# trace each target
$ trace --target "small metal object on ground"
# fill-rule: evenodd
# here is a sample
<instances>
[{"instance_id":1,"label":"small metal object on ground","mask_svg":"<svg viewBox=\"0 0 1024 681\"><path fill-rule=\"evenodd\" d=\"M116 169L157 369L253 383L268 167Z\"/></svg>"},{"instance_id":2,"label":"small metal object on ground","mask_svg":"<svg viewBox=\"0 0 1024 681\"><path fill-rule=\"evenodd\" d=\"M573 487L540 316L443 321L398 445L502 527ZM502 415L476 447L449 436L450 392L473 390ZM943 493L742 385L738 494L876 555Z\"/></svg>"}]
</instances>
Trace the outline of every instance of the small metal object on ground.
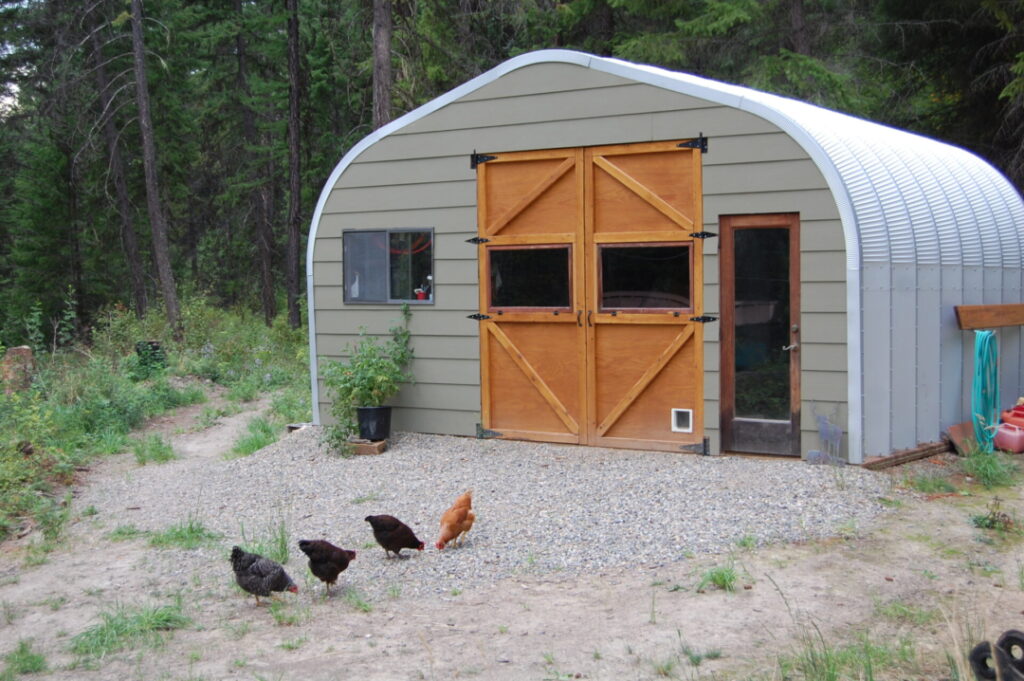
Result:
<instances>
[{"instance_id":1,"label":"small metal object on ground","mask_svg":"<svg viewBox=\"0 0 1024 681\"><path fill-rule=\"evenodd\" d=\"M349 442L352 446L352 453L358 455L378 455L387 450L387 440L383 440L373 441L355 438L351 438Z\"/></svg>"}]
</instances>

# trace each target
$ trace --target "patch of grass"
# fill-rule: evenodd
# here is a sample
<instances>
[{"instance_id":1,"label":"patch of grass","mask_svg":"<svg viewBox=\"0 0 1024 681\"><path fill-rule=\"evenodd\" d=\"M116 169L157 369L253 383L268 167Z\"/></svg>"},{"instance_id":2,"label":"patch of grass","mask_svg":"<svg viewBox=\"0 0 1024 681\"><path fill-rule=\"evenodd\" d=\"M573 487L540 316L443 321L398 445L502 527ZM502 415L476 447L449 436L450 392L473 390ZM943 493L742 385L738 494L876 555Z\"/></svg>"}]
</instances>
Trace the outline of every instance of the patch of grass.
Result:
<instances>
[{"instance_id":1,"label":"patch of grass","mask_svg":"<svg viewBox=\"0 0 1024 681\"><path fill-rule=\"evenodd\" d=\"M172 447L160 434L152 433L140 439L134 439L131 445L136 461L141 465L152 463L164 463L178 458Z\"/></svg>"},{"instance_id":2,"label":"patch of grass","mask_svg":"<svg viewBox=\"0 0 1024 681\"><path fill-rule=\"evenodd\" d=\"M711 568L704 572L696 587L698 591L704 590L709 586L713 586L718 589L731 593L735 592L738 577L734 565L718 566Z\"/></svg>"},{"instance_id":3,"label":"patch of grass","mask_svg":"<svg viewBox=\"0 0 1024 681\"><path fill-rule=\"evenodd\" d=\"M213 427L222 418L229 415L229 410L225 408L221 407L204 406L197 420L198 427L203 430Z\"/></svg>"},{"instance_id":4,"label":"patch of grass","mask_svg":"<svg viewBox=\"0 0 1024 681\"><path fill-rule=\"evenodd\" d=\"M809 681L836 681L842 679L863 679L888 678L889 674L913 667L915 657L912 645L906 638L890 644L881 644L871 641L867 635L861 635L856 643L840 646L830 644L815 625L812 629L805 629L800 636L798 646L794 653L778 657L778 670L783 678L799 678ZM905 678L898 675L894 678Z\"/></svg>"},{"instance_id":5,"label":"patch of grass","mask_svg":"<svg viewBox=\"0 0 1024 681\"><path fill-rule=\"evenodd\" d=\"M13 679L14 675L40 673L47 670L47 663L44 655L33 651L30 640L22 639L14 650L4 656L5 665L4 676L9 675Z\"/></svg>"},{"instance_id":6,"label":"patch of grass","mask_svg":"<svg viewBox=\"0 0 1024 681\"><path fill-rule=\"evenodd\" d=\"M381 496L379 492L374 491L363 495L358 496L352 499L350 503L355 504L362 504L367 502L376 501L380 500Z\"/></svg>"},{"instance_id":7,"label":"patch of grass","mask_svg":"<svg viewBox=\"0 0 1024 681\"><path fill-rule=\"evenodd\" d=\"M659 677L674 677L674 670L677 664L677 660L674 658L670 658L660 663L656 662L652 663L654 671Z\"/></svg>"},{"instance_id":8,"label":"patch of grass","mask_svg":"<svg viewBox=\"0 0 1024 681\"><path fill-rule=\"evenodd\" d=\"M246 403L254 401L258 398L262 387L262 382L261 377L253 375L248 375L231 384L226 394L227 399L233 402L237 402Z\"/></svg>"},{"instance_id":9,"label":"patch of grass","mask_svg":"<svg viewBox=\"0 0 1024 681\"><path fill-rule=\"evenodd\" d=\"M1001 510L1001 499L994 497L987 506L987 512L983 514L976 514L971 517L971 521L974 526L980 529L992 530L1001 535L1006 535L1011 533L1020 534L1020 527L1013 517Z\"/></svg>"},{"instance_id":10,"label":"patch of grass","mask_svg":"<svg viewBox=\"0 0 1024 681\"><path fill-rule=\"evenodd\" d=\"M390 585L387 590L387 594L389 598L398 598L401 594L401 587L397 585Z\"/></svg>"},{"instance_id":11,"label":"patch of grass","mask_svg":"<svg viewBox=\"0 0 1024 681\"><path fill-rule=\"evenodd\" d=\"M282 564L286 564L289 559L290 532L282 519L265 531L258 537L248 537L244 525L239 526L242 539L240 546L246 551L258 554Z\"/></svg>"},{"instance_id":12,"label":"patch of grass","mask_svg":"<svg viewBox=\"0 0 1024 681\"><path fill-rule=\"evenodd\" d=\"M42 603L48 606L53 611L59 610L63 605L67 603L68 599L66 596L54 596L43 600Z\"/></svg>"},{"instance_id":13,"label":"patch of grass","mask_svg":"<svg viewBox=\"0 0 1024 681\"><path fill-rule=\"evenodd\" d=\"M148 532L139 529L132 525L121 525L106 534L107 538L114 541L126 541L139 538L148 535Z\"/></svg>"},{"instance_id":14,"label":"patch of grass","mask_svg":"<svg viewBox=\"0 0 1024 681\"><path fill-rule=\"evenodd\" d=\"M974 479L986 489L1011 486L1015 484L1019 467L1006 454L996 451L987 453L976 448L959 461L963 472Z\"/></svg>"},{"instance_id":15,"label":"patch of grass","mask_svg":"<svg viewBox=\"0 0 1024 681\"><path fill-rule=\"evenodd\" d=\"M301 613L297 612L290 604L284 601L276 600L271 600L269 609L272 616L278 626L293 626L299 624L303 619Z\"/></svg>"},{"instance_id":16,"label":"patch of grass","mask_svg":"<svg viewBox=\"0 0 1024 681\"><path fill-rule=\"evenodd\" d=\"M277 646L285 650L291 651L296 650L302 646L308 640L307 637L301 637L288 641L284 641Z\"/></svg>"},{"instance_id":17,"label":"patch of grass","mask_svg":"<svg viewBox=\"0 0 1024 681\"><path fill-rule=\"evenodd\" d=\"M904 505L901 500L888 497L880 497L876 500L882 505L889 508L900 508Z\"/></svg>"},{"instance_id":18,"label":"patch of grass","mask_svg":"<svg viewBox=\"0 0 1024 681\"><path fill-rule=\"evenodd\" d=\"M106 428L94 436L92 446L94 452L100 455L111 455L126 451L130 446L130 438L124 433L112 428Z\"/></svg>"},{"instance_id":19,"label":"patch of grass","mask_svg":"<svg viewBox=\"0 0 1024 681\"><path fill-rule=\"evenodd\" d=\"M14 603L6 600L0 602L0 615L2 615L3 621L8 625L12 624L20 614L20 612Z\"/></svg>"},{"instance_id":20,"label":"patch of grass","mask_svg":"<svg viewBox=\"0 0 1024 681\"><path fill-rule=\"evenodd\" d=\"M876 603L875 612L881 616L895 621L918 626L923 626L935 622L939 616L939 611L932 609L922 608L896 601L891 601L887 603Z\"/></svg>"},{"instance_id":21,"label":"patch of grass","mask_svg":"<svg viewBox=\"0 0 1024 681\"><path fill-rule=\"evenodd\" d=\"M911 488L923 494L943 494L956 492L956 488L946 476L934 473L919 473L906 481Z\"/></svg>"},{"instance_id":22,"label":"patch of grass","mask_svg":"<svg viewBox=\"0 0 1024 681\"><path fill-rule=\"evenodd\" d=\"M345 600L350 606L359 611L365 613L372 612L373 607L361 592L354 588L350 588L345 595Z\"/></svg>"},{"instance_id":23,"label":"patch of grass","mask_svg":"<svg viewBox=\"0 0 1024 681\"><path fill-rule=\"evenodd\" d=\"M94 505L90 505L84 509L81 513L81 517L90 517L98 515L99 511Z\"/></svg>"},{"instance_id":24,"label":"patch of grass","mask_svg":"<svg viewBox=\"0 0 1024 681\"><path fill-rule=\"evenodd\" d=\"M155 533L150 536L150 545L159 548L167 548L174 547L189 550L195 549L211 541L218 539L222 536L205 528L199 519L191 514L186 521L172 526L161 532Z\"/></svg>"},{"instance_id":25,"label":"patch of grass","mask_svg":"<svg viewBox=\"0 0 1024 681\"><path fill-rule=\"evenodd\" d=\"M262 416L258 416L250 421L247 426L247 433L240 438L234 445L231 451L233 455L240 457L249 455L272 444L278 440L280 429Z\"/></svg>"},{"instance_id":26,"label":"patch of grass","mask_svg":"<svg viewBox=\"0 0 1024 681\"><path fill-rule=\"evenodd\" d=\"M758 542L757 537L751 534L746 534L736 540L736 546L747 551L756 547Z\"/></svg>"},{"instance_id":27,"label":"patch of grass","mask_svg":"<svg viewBox=\"0 0 1024 681\"><path fill-rule=\"evenodd\" d=\"M113 609L100 614L101 621L72 638L71 652L81 659L95 660L124 649L134 649L141 646L155 647L161 645L167 632L186 627L192 623L189 617L183 615L180 601L173 605L132 607L122 604L116 605Z\"/></svg>"}]
</instances>

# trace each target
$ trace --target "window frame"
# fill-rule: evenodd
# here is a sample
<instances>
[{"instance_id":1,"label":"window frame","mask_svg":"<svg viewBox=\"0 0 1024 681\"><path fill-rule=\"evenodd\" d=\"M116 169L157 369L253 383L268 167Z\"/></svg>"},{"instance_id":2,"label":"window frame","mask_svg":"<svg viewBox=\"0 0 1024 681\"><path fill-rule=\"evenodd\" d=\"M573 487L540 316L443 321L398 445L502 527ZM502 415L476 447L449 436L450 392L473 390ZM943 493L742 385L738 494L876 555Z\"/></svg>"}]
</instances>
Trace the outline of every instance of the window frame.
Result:
<instances>
[{"instance_id":1,"label":"window frame","mask_svg":"<svg viewBox=\"0 0 1024 681\"><path fill-rule=\"evenodd\" d=\"M436 276L435 263L436 229L432 227L403 227L399 228L342 229L342 297L344 305L434 305L436 301ZM430 264L431 290L428 299L404 298L395 298L392 294L392 274L390 258L386 252L383 259L384 281L386 292L386 298L378 300L351 300L350 295L350 289L347 277L349 259L345 257L346 243L346 236L352 234L384 234L385 248L390 248L391 234L409 232L427 232L430 236Z\"/></svg>"}]
</instances>

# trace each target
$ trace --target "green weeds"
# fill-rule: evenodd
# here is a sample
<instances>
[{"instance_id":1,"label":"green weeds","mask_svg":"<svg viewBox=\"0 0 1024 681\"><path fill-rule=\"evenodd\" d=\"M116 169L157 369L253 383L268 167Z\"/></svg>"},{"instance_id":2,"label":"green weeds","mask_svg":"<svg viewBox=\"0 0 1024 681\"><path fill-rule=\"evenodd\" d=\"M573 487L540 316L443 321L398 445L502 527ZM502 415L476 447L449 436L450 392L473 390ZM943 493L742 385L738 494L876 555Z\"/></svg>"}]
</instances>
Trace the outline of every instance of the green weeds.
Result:
<instances>
[{"instance_id":1,"label":"green weeds","mask_svg":"<svg viewBox=\"0 0 1024 681\"><path fill-rule=\"evenodd\" d=\"M0 394L0 541L36 518L40 497L55 496L55 490L71 482L76 467L88 464L93 457L139 448L142 463L161 460L165 453L153 459L144 444L132 446L127 434L141 427L146 420L176 407L205 401L205 391L194 377L210 380L238 392L276 393L272 412L289 421L309 421L308 350L304 328L290 329L283 315L268 329L261 317L244 310L220 311L200 298L186 298L181 305L184 341L177 343L160 310L140 320L122 306L101 311L94 321L91 347L45 352L45 342L39 345L32 387L24 393ZM135 343L143 338L160 342L166 361L154 362L137 355Z\"/></svg>"},{"instance_id":2,"label":"green weeds","mask_svg":"<svg viewBox=\"0 0 1024 681\"><path fill-rule=\"evenodd\" d=\"M918 474L906 480L906 484L918 492L925 494L946 494L956 492L956 488L948 478L940 474Z\"/></svg>"},{"instance_id":3,"label":"green weeds","mask_svg":"<svg viewBox=\"0 0 1024 681\"><path fill-rule=\"evenodd\" d=\"M188 519L150 536L150 545L159 548L167 548L174 547L189 550L195 549L207 543L220 538L221 535L206 529L197 517L190 515Z\"/></svg>"},{"instance_id":4,"label":"green weeds","mask_svg":"<svg viewBox=\"0 0 1024 681\"><path fill-rule=\"evenodd\" d=\"M280 520L274 525L267 529L258 537L251 537L247 535L244 525L239 526L242 539L240 546L246 551L258 554L282 564L286 564L290 556L289 549L291 542L290 533L284 521Z\"/></svg>"},{"instance_id":5,"label":"green weeds","mask_svg":"<svg viewBox=\"0 0 1024 681\"><path fill-rule=\"evenodd\" d=\"M709 569L704 572L696 587L697 592L705 590L710 586L731 593L735 592L738 576L734 565L730 564L723 566L717 566Z\"/></svg>"},{"instance_id":6,"label":"green weeds","mask_svg":"<svg viewBox=\"0 0 1024 681\"><path fill-rule=\"evenodd\" d=\"M960 464L964 473L974 479L986 489L1011 486L1015 483L1019 467L1006 454L996 451L987 453L976 448L961 459Z\"/></svg>"},{"instance_id":7,"label":"green weeds","mask_svg":"<svg viewBox=\"0 0 1024 681\"><path fill-rule=\"evenodd\" d=\"M280 428L264 417L258 415L247 424L247 433L236 442L231 451L235 457L247 456L275 442L279 439Z\"/></svg>"},{"instance_id":8,"label":"green weeds","mask_svg":"<svg viewBox=\"0 0 1024 681\"><path fill-rule=\"evenodd\" d=\"M6 664L4 671L0 676L0 680L13 679L16 675L41 673L47 670L47 665L45 656L32 650L31 640L19 640L17 647L3 658Z\"/></svg>"},{"instance_id":9,"label":"green weeds","mask_svg":"<svg viewBox=\"0 0 1024 681\"><path fill-rule=\"evenodd\" d=\"M160 434L153 433L132 441L131 448L137 462L141 465L152 463L164 463L178 458L171 445Z\"/></svg>"},{"instance_id":10,"label":"green weeds","mask_svg":"<svg viewBox=\"0 0 1024 681\"><path fill-rule=\"evenodd\" d=\"M188 627L192 621L182 613L182 607L180 601L173 605L136 607L119 604L109 611L100 614L101 621L72 638L71 651L82 660L94 661L124 649L134 649L141 646L154 647L161 645L167 632Z\"/></svg>"}]
</instances>

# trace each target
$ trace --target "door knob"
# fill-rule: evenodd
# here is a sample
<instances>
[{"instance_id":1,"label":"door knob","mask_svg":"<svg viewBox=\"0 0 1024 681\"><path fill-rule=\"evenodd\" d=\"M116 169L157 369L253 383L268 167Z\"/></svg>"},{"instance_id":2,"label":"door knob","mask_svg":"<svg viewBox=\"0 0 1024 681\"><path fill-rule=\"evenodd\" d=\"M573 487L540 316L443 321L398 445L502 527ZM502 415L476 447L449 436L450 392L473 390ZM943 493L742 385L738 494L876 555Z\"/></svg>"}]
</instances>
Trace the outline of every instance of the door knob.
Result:
<instances>
[{"instance_id":1,"label":"door knob","mask_svg":"<svg viewBox=\"0 0 1024 681\"><path fill-rule=\"evenodd\" d=\"M794 344L783 346L782 349L784 351L791 351L799 347L799 343L792 343Z\"/></svg>"}]
</instances>

